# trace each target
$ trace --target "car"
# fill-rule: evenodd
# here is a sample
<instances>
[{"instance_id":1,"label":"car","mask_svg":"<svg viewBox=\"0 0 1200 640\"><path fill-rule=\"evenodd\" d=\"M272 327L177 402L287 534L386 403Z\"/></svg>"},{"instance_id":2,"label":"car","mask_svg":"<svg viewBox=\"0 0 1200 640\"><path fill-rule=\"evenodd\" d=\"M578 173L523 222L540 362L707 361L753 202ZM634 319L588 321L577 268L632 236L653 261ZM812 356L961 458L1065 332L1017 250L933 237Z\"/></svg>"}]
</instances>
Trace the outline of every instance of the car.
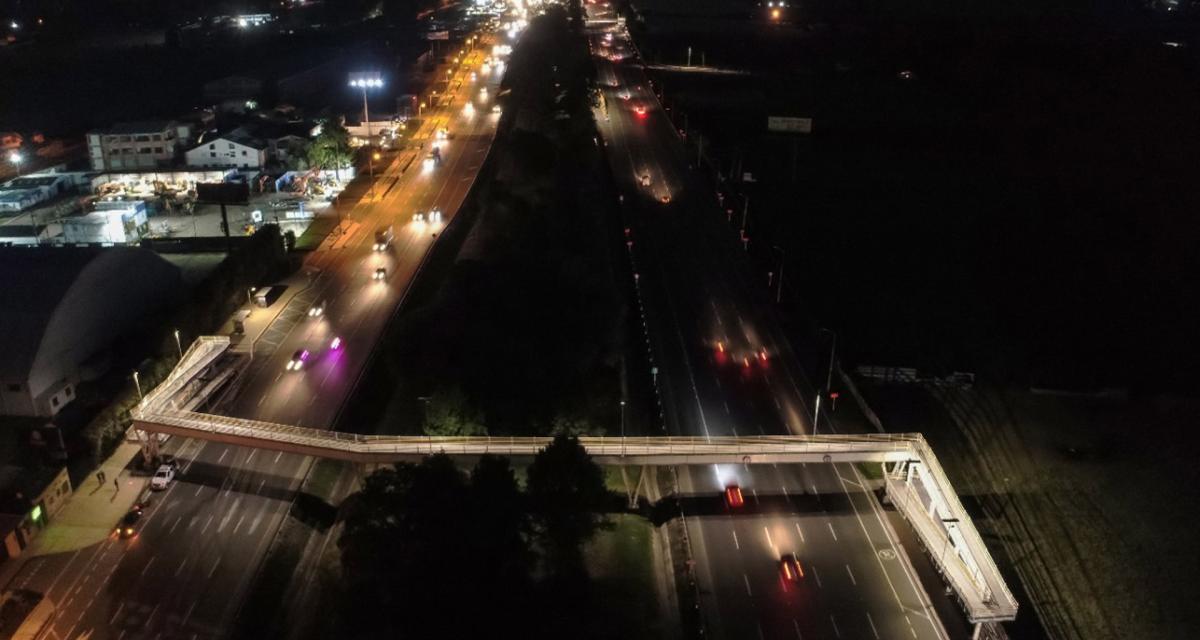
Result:
<instances>
[{"instance_id":1,"label":"car","mask_svg":"<svg viewBox=\"0 0 1200 640\"><path fill-rule=\"evenodd\" d=\"M651 178L649 174L643 174L639 179L641 186L651 186Z\"/></svg>"},{"instance_id":2,"label":"car","mask_svg":"<svg viewBox=\"0 0 1200 640\"><path fill-rule=\"evenodd\" d=\"M387 274L386 268L380 267L376 268L373 274L373 279L377 281L381 281L385 279Z\"/></svg>"},{"instance_id":3,"label":"car","mask_svg":"<svg viewBox=\"0 0 1200 640\"><path fill-rule=\"evenodd\" d=\"M633 109L638 116L643 117L646 115L647 111L645 105L638 105Z\"/></svg>"},{"instance_id":4,"label":"car","mask_svg":"<svg viewBox=\"0 0 1200 640\"><path fill-rule=\"evenodd\" d=\"M671 197L669 194L665 194L660 197L660 201L664 204L669 204L671 201Z\"/></svg>"},{"instance_id":5,"label":"car","mask_svg":"<svg viewBox=\"0 0 1200 640\"><path fill-rule=\"evenodd\" d=\"M177 471L170 465L164 464L159 466L151 480L151 489L158 491L167 489L175 477Z\"/></svg>"},{"instance_id":6,"label":"car","mask_svg":"<svg viewBox=\"0 0 1200 640\"><path fill-rule=\"evenodd\" d=\"M449 132L447 127L442 127L437 129L436 136L437 140L444 140L448 139Z\"/></svg>"},{"instance_id":7,"label":"car","mask_svg":"<svg viewBox=\"0 0 1200 640\"><path fill-rule=\"evenodd\" d=\"M412 218L413 222L419 222L417 223L425 222L425 212L418 211L414 213Z\"/></svg>"},{"instance_id":8,"label":"car","mask_svg":"<svg viewBox=\"0 0 1200 640\"><path fill-rule=\"evenodd\" d=\"M297 349L286 366L287 371L298 371L302 370L310 355L309 351L305 349Z\"/></svg>"},{"instance_id":9,"label":"car","mask_svg":"<svg viewBox=\"0 0 1200 640\"><path fill-rule=\"evenodd\" d=\"M431 209L428 216L429 222L434 223L442 221L443 217L442 213L440 209L436 207Z\"/></svg>"},{"instance_id":10,"label":"car","mask_svg":"<svg viewBox=\"0 0 1200 640\"><path fill-rule=\"evenodd\" d=\"M733 508L738 508L744 506L744 498L739 485L735 484L732 484L725 487L725 500L728 507Z\"/></svg>"},{"instance_id":11,"label":"car","mask_svg":"<svg viewBox=\"0 0 1200 640\"><path fill-rule=\"evenodd\" d=\"M116 529L116 532L120 538L126 539L135 537L137 533L137 524L140 520L143 514L143 509L139 506L135 506L122 518Z\"/></svg>"},{"instance_id":12,"label":"car","mask_svg":"<svg viewBox=\"0 0 1200 640\"><path fill-rule=\"evenodd\" d=\"M495 114L499 114L503 111L499 105L493 105L491 109L491 113Z\"/></svg>"},{"instance_id":13,"label":"car","mask_svg":"<svg viewBox=\"0 0 1200 640\"><path fill-rule=\"evenodd\" d=\"M315 318L323 315L325 304L326 303L322 300L313 304L309 309L307 313L308 316Z\"/></svg>"},{"instance_id":14,"label":"car","mask_svg":"<svg viewBox=\"0 0 1200 640\"><path fill-rule=\"evenodd\" d=\"M178 473L180 466L178 460L173 454L164 454L159 457L160 465L169 466Z\"/></svg>"},{"instance_id":15,"label":"car","mask_svg":"<svg viewBox=\"0 0 1200 640\"><path fill-rule=\"evenodd\" d=\"M631 99L631 93L627 90L622 90L617 93L618 98L622 100L627 101Z\"/></svg>"},{"instance_id":16,"label":"car","mask_svg":"<svg viewBox=\"0 0 1200 640\"><path fill-rule=\"evenodd\" d=\"M804 575L803 571L795 555L791 553L781 555L780 564L780 568L783 579L792 583L798 583L803 579Z\"/></svg>"},{"instance_id":17,"label":"car","mask_svg":"<svg viewBox=\"0 0 1200 640\"><path fill-rule=\"evenodd\" d=\"M342 341L340 337L335 336L331 341L329 346L330 350L339 350L342 345Z\"/></svg>"}]
</instances>

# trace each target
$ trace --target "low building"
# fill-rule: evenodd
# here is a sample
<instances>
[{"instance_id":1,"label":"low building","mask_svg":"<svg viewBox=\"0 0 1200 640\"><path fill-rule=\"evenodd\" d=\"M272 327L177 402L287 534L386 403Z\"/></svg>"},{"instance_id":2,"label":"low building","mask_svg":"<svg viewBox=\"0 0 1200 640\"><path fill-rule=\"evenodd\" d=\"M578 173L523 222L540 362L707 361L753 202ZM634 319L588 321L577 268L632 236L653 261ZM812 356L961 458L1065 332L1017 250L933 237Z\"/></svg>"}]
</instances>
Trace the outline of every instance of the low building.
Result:
<instances>
[{"instance_id":1,"label":"low building","mask_svg":"<svg viewBox=\"0 0 1200 640\"><path fill-rule=\"evenodd\" d=\"M0 215L18 213L34 206L52 199L73 189L74 185L72 179L65 175L57 174L34 174L17 178L0 185Z\"/></svg>"},{"instance_id":2,"label":"low building","mask_svg":"<svg viewBox=\"0 0 1200 640\"><path fill-rule=\"evenodd\" d=\"M23 137L17 132L5 131L0 133L0 149L7 151L20 149L23 142Z\"/></svg>"},{"instance_id":3,"label":"low building","mask_svg":"<svg viewBox=\"0 0 1200 640\"><path fill-rule=\"evenodd\" d=\"M38 248L0 248L0 292L0 370L0 415L53 416L75 397L75 386L82 378L86 363L102 361L118 338L140 325L139 321L175 301L181 290L180 270L149 250L126 247L98 249L42 247Z\"/></svg>"},{"instance_id":4,"label":"low building","mask_svg":"<svg viewBox=\"0 0 1200 640\"><path fill-rule=\"evenodd\" d=\"M104 199L96 202L94 210L85 214L61 220L63 231L63 242L70 244L95 244L108 245L135 244L145 235L148 228L147 204L142 200Z\"/></svg>"},{"instance_id":5,"label":"low building","mask_svg":"<svg viewBox=\"0 0 1200 640\"><path fill-rule=\"evenodd\" d=\"M90 162L93 169L99 171L145 170L172 166L177 163L182 151L191 140L191 125L164 120L156 121L121 123L114 125L106 130L89 132L86 137Z\"/></svg>"},{"instance_id":6,"label":"low building","mask_svg":"<svg viewBox=\"0 0 1200 640\"><path fill-rule=\"evenodd\" d=\"M269 145L265 142L248 134L245 129L239 128L223 135L202 140L199 145L187 151L185 155L187 166L195 168L221 168L262 169L267 162Z\"/></svg>"}]
</instances>

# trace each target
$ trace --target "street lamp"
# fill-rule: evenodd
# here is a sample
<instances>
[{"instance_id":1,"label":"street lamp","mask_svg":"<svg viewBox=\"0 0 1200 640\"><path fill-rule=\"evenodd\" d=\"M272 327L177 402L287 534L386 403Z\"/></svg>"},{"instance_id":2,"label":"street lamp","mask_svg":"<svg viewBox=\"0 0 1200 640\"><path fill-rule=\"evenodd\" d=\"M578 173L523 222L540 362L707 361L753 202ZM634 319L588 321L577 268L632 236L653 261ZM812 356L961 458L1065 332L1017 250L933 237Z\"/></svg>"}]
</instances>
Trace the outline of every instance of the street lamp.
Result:
<instances>
[{"instance_id":1,"label":"street lamp","mask_svg":"<svg viewBox=\"0 0 1200 640\"><path fill-rule=\"evenodd\" d=\"M780 256L780 259L778 271L779 277L778 276L777 288L776 303L779 304L781 300L781 295L784 271L785 251L777 245L772 245L772 249L779 252Z\"/></svg>"},{"instance_id":2,"label":"street lamp","mask_svg":"<svg viewBox=\"0 0 1200 640\"><path fill-rule=\"evenodd\" d=\"M826 382L824 389L824 393L828 393L831 386L832 369L834 368L837 339L837 334L833 331L826 328L821 328L818 334L825 333L831 334L832 338ZM815 401L813 423L813 435L816 434L818 420L822 393L818 392Z\"/></svg>"},{"instance_id":3,"label":"street lamp","mask_svg":"<svg viewBox=\"0 0 1200 640\"><path fill-rule=\"evenodd\" d=\"M21 175L21 164L23 163L24 159L23 155L20 152L14 151L10 153L9 158L10 162L16 167L17 177L19 178Z\"/></svg>"},{"instance_id":4,"label":"street lamp","mask_svg":"<svg viewBox=\"0 0 1200 640\"><path fill-rule=\"evenodd\" d=\"M620 425L622 444L621 456L624 457L626 450L625 427L625 411L626 401L621 399L620 404Z\"/></svg>"},{"instance_id":5,"label":"street lamp","mask_svg":"<svg viewBox=\"0 0 1200 640\"><path fill-rule=\"evenodd\" d=\"M176 343L179 356L180 360L182 360L182 354L183 356L181 345L180 332L177 328L173 332L174 338Z\"/></svg>"},{"instance_id":6,"label":"street lamp","mask_svg":"<svg viewBox=\"0 0 1200 640\"><path fill-rule=\"evenodd\" d=\"M367 95L367 90L380 88L384 85L381 75L377 72L360 72L351 74L349 84L351 87L360 88L362 92L363 104L363 120L365 124L368 144L370 144L371 138L371 128L369 118Z\"/></svg>"},{"instance_id":7,"label":"street lamp","mask_svg":"<svg viewBox=\"0 0 1200 640\"><path fill-rule=\"evenodd\" d=\"M140 385L139 374L136 370L132 372L132 377L136 387L138 394L139 402L143 400L143 395L141 386Z\"/></svg>"}]
</instances>

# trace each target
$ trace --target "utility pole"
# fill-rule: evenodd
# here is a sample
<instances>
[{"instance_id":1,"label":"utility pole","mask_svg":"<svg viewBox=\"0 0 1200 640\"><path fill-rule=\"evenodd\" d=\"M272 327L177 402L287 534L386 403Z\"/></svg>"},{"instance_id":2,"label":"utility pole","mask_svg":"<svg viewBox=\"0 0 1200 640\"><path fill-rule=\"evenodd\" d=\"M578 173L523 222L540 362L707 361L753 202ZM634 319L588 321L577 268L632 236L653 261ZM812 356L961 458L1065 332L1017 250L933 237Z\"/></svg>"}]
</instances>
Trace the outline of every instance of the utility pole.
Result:
<instances>
[{"instance_id":1,"label":"utility pole","mask_svg":"<svg viewBox=\"0 0 1200 640\"><path fill-rule=\"evenodd\" d=\"M822 328L820 332L831 334L832 338L829 361L827 372L826 384L824 389L824 393L828 393L831 383L832 371L835 361L837 338L837 334L829 329ZM818 392L815 402L813 422L813 434L816 434L818 420L822 393Z\"/></svg>"},{"instance_id":2,"label":"utility pole","mask_svg":"<svg viewBox=\"0 0 1200 640\"><path fill-rule=\"evenodd\" d=\"M621 456L624 457L626 452L625 423L625 411L626 401L621 399L620 404L620 427L622 446Z\"/></svg>"}]
</instances>

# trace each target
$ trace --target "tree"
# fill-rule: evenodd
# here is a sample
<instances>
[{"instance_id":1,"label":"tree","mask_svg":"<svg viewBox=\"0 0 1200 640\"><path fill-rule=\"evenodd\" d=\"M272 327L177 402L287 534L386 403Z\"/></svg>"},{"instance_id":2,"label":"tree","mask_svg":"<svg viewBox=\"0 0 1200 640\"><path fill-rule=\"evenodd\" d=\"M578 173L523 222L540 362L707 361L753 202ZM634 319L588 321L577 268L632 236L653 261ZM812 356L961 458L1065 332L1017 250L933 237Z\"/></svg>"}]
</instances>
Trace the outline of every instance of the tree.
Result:
<instances>
[{"instance_id":1,"label":"tree","mask_svg":"<svg viewBox=\"0 0 1200 640\"><path fill-rule=\"evenodd\" d=\"M570 573L582 570L580 550L582 544L589 540L601 525L600 512L609 498L600 467L593 462L577 438L559 433L550 444L536 455L527 472L527 489L539 528L538 532L543 538L553 567L560 573Z\"/></svg>"},{"instance_id":2,"label":"tree","mask_svg":"<svg viewBox=\"0 0 1200 640\"><path fill-rule=\"evenodd\" d=\"M525 597L530 592L532 555L526 535L528 525L522 497L507 459L483 456L468 479L447 455L434 455L417 465L400 463L373 473L345 505L345 524L338 542L347 583L343 618L348 622L348 637L472 637L495 634L495 628L515 629L526 619ZM444 616L448 602L468 609L453 617Z\"/></svg>"},{"instance_id":3,"label":"tree","mask_svg":"<svg viewBox=\"0 0 1200 640\"><path fill-rule=\"evenodd\" d=\"M460 387L454 386L437 390L429 399L426 410L424 430L427 435L450 436L467 436L486 435L487 431L482 422L482 417L479 411L473 408Z\"/></svg>"},{"instance_id":4,"label":"tree","mask_svg":"<svg viewBox=\"0 0 1200 640\"><path fill-rule=\"evenodd\" d=\"M340 181L340 168L347 168L351 165L352 157L349 144L349 133L339 121L332 119L327 119L322 124L320 132L309 147L307 152L309 165L316 167L326 168L331 167L335 169L335 174Z\"/></svg>"}]
</instances>

